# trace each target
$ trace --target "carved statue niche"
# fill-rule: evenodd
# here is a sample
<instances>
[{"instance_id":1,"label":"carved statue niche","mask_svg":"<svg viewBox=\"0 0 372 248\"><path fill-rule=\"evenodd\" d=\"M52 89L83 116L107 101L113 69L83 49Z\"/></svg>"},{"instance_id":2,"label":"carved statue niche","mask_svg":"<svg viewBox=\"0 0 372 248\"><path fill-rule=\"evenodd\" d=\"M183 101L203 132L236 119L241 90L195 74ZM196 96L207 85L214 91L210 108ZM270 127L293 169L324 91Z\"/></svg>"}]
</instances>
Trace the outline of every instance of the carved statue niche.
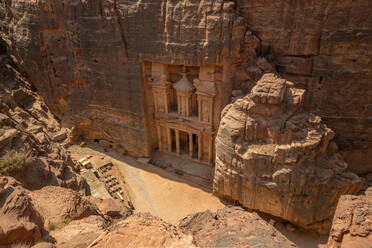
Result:
<instances>
[{"instance_id":1,"label":"carved statue niche","mask_svg":"<svg viewBox=\"0 0 372 248\"><path fill-rule=\"evenodd\" d=\"M207 122L212 124L213 122L213 114L214 96L215 98L217 92L214 83L215 82L197 79L194 79L194 85L196 89L196 92L198 105L199 121Z\"/></svg>"},{"instance_id":2,"label":"carved statue niche","mask_svg":"<svg viewBox=\"0 0 372 248\"><path fill-rule=\"evenodd\" d=\"M178 110L178 114L184 116L190 116L192 112L192 95L194 91L194 87L192 83L188 80L187 75L185 68L184 68L182 74L181 72L182 77L179 81L175 83L173 87L176 91L177 101Z\"/></svg>"},{"instance_id":3,"label":"carved statue niche","mask_svg":"<svg viewBox=\"0 0 372 248\"><path fill-rule=\"evenodd\" d=\"M172 92L172 83L168 81L167 80L167 76L163 73L159 78L154 80L154 83L151 84L154 102L155 110L155 115L156 117L160 117L168 114L170 109L170 99Z\"/></svg>"}]
</instances>

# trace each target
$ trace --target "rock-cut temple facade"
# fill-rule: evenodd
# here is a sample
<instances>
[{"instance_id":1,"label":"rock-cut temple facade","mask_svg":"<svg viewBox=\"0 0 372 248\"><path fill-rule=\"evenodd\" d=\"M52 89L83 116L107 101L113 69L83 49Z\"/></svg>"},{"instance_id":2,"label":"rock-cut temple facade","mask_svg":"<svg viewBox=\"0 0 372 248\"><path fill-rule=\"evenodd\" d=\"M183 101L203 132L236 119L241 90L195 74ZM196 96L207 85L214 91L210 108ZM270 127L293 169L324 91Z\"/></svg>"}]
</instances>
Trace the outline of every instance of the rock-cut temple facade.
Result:
<instances>
[{"instance_id":1,"label":"rock-cut temple facade","mask_svg":"<svg viewBox=\"0 0 372 248\"><path fill-rule=\"evenodd\" d=\"M153 150L165 153L176 155L183 159L191 160L197 162L213 165L215 156L214 141L219 121L219 109L216 105L218 94L216 83L221 82L222 70L217 66L207 66L195 67L179 65L171 65L148 62L146 67L148 70L146 81L148 113L149 120L152 124L150 126L152 141L151 140Z\"/></svg>"}]
</instances>

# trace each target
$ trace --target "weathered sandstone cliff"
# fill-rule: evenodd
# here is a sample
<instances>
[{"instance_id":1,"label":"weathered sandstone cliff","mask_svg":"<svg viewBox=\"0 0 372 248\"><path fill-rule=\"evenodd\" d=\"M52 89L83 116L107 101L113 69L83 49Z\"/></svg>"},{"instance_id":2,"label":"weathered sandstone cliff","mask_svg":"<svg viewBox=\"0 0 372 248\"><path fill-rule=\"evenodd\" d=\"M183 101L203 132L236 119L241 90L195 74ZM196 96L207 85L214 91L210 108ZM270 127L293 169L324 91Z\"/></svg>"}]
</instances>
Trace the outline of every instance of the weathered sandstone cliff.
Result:
<instances>
[{"instance_id":1,"label":"weathered sandstone cliff","mask_svg":"<svg viewBox=\"0 0 372 248\"><path fill-rule=\"evenodd\" d=\"M346 172L347 164L337 151L338 147L333 141L334 132L325 125L320 117L303 111L304 90L294 88L293 83L269 73L263 76L248 95L237 100L225 108L216 140L216 163L214 181L214 193L236 200L248 208L255 209L281 217L305 228L312 229L325 233L329 230L331 216L332 218L339 196L347 193L352 194L361 189L361 181L354 173Z\"/></svg>"},{"instance_id":2,"label":"weathered sandstone cliff","mask_svg":"<svg viewBox=\"0 0 372 248\"><path fill-rule=\"evenodd\" d=\"M148 61L172 64L196 65L221 63L223 56L229 56L233 49L238 49L246 30L245 20L235 14L233 2L215 1L93 1L42 1L6 1L1 4L0 16L3 21L1 37L7 42L13 55L17 58L16 63L26 71L37 88L57 115L71 125L76 125L84 136L97 139L105 139L114 143L118 149L123 149L133 155L144 156L149 153L149 141L146 133L144 108L141 90L141 62Z\"/></svg>"},{"instance_id":3,"label":"weathered sandstone cliff","mask_svg":"<svg viewBox=\"0 0 372 248\"><path fill-rule=\"evenodd\" d=\"M351 169L360 174L372 169L371 147L371 103L372 93L370 85L371 70L372 8L369 0L346 1L342 0L289 1L285 0L239 0L235 1L211 0L195 1L145 0L115 1L99 0L86 1L64 0L44 0L38 1L0 0L0 35L15 60L16 64L26 72L33 83L59 118L69 125L75 125L83 135L91 138L109 140L118 151L126 151L137 156L149 155L151 150L146 118L146 106L143 101L142 86L143 80L141 62L148 61L176 65L199 66L209 64L223 65L223 76L226 98L221 104L221 108L229 102L232 89L249 91L267 66L255 67L255 56L265 56L284 77L296 81L296 86L307 90L304 106L324 118L325 123L336 132L335 138Z\"/></svg>"},{"instance_id":4,"label":"weathered sandstone cliff","mask_svg":"<svg viewBox=\"0 0 372 248\"><path fill-rule=\"evenodd\" d=\"M371 107L372 91L371 85L372 45L372 6L370 0L358 0L354 1L340 0L289 1L285 0L237 0L240 15L246 17L249 28L260 38L264 50L272 51L276 58L276 68L286 78L293 81L296 86L306 90L305 108L321 116L324 121L335 133L335 139L351 170L357 173L364 173L372 170L372 128L372 111Z\"/></svg>"},{"instance_id":5,"label":"weathered sandstone cliff","mask_svg":"<svg viewBox=\"0 0 372 248\"><path fill-rule=\"evenodd\" d=\"M6 55L0 55L0 142L0 175L9 175L17 179L27 190L36 190L48 185L60 186L72 188L76 190L88 191L87 185L84 179L75 173L72 168L73 164L71 158L63 149L60 144L66 137L69 132L63 128L45 104L42 98L35 91L27 80L19 72L10 57ZM23 164L13 170L8 170L12 163L9 163L7 167L2 160L9 160L17 158Z\"/></svg>"}]
</instances>

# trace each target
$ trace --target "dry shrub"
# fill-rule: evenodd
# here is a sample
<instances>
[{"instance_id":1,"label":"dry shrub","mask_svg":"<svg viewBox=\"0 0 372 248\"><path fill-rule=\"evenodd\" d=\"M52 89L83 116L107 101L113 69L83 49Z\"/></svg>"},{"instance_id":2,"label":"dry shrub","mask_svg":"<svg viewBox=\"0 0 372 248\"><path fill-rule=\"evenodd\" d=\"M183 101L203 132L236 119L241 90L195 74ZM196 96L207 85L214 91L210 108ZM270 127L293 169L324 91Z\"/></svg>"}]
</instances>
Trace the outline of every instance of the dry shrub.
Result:
<instances>
[{"instance_id":1,"label":"dry shrub","mask_svg":"<svg viewBox=\"0 0 372 248\"><path fill-rule=\"evenodd\" d=\"M25 153L23 152L17 152L13 150L11 151L10 151L6 154L0 159L0 176L8 175L12 172L22 169L25 165L25 164L27 157Z\"/></svg>"}]
</instances>

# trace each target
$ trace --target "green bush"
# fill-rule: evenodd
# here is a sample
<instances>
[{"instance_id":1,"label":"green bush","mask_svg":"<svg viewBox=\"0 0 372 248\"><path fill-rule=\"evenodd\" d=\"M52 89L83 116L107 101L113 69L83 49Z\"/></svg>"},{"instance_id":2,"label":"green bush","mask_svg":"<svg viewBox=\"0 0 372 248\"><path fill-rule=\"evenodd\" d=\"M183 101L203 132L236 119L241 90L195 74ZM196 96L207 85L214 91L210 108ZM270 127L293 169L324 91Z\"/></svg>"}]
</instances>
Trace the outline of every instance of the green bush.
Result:
<instances>
[{"instance_id":1,"label":"green bush","mask_svg":"<svg viewBox=\"0 0 372 248\"><path fill-rule=\"evenodd\" d=\"M48 225L48 230L51 231L55 230L56 228L55 224L54 224L50 222Z\"/></svg>"},{"instance_id":2,"label":"green bush","mask_svg":"<svg viewBox=\"0 0 372 248\"><path fill-rule=\"evenodd\" d=\"M23 168L25 164L27 158L24 152L17 152L13 150L11 151L10 151L0 159L0 176L9 175L10 173Z\"/></svg>"}]
</instances>

